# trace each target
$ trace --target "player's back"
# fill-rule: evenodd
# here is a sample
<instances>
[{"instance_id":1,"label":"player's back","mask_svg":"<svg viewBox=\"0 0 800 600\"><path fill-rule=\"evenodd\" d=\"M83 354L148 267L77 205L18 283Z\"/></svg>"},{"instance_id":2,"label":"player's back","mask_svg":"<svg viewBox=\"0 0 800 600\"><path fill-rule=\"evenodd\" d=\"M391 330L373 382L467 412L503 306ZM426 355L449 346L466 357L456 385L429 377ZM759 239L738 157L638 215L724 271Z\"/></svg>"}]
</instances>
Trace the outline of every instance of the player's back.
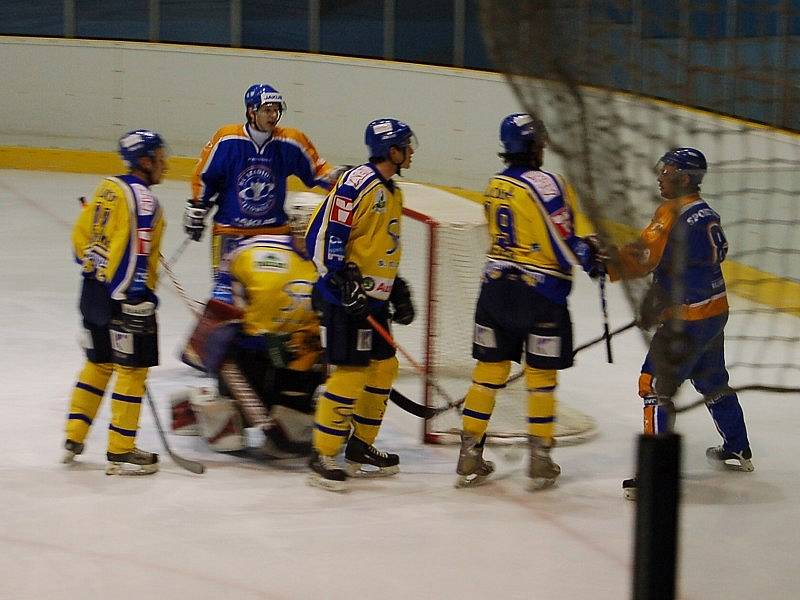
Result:
<instances>
[{"instance_id":1,"label":"player's back","mask_svg":"<svg viewBox=\"0 0 800 600\"><path fill-rule=\"evenodd\" d=\"M244 239L232 254L230 268L233 278L243 286L246 297L246 304L243 320L246 335L259 335L263 333L287 333L310 326L316 326L318 320L311 307L311 292L318 275L313 264L294 250L290 235L263 235Z\"/></svg>"}]
</instances>

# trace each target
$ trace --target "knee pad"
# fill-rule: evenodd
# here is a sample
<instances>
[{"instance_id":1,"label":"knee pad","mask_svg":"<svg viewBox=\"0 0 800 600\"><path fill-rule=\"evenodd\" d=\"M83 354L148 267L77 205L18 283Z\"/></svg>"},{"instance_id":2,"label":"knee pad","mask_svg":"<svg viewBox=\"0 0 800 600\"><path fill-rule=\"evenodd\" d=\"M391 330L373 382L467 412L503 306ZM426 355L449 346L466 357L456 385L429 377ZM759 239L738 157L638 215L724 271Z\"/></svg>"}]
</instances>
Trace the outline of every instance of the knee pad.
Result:
<instances>
[{"instance_id":1,"label":"knee pad","mask_svg":"<svg viewBox=\"0 0 800 600\"><path fill-rule=\"evenodd\" d=\"M527 387L529 391L551 391L557 386L558 374L556 369L538 369L525 366L525 378Z\"/></svg>"},{"instance_id":2,"label":"knee pad","mask_svg":"<svg viewBox=\"0 0 800 600\"><path fill-rule=\"evenodd\" d=\"M201 434L206 440L210 448L216 451L223 452L242 450L245 446L243 432L242 417L230 399L218 395L212 388L202 387L193 390L190 400Z\"/></svg>"},{"instance_id":3,"label":"knee pad","mask_svg":"<svg viewBox=\"0 0 800 600\"><path fill-rule=\"evenodd\" d=\"M505 386L511 367L511 361L493 362L488 362L478 361L473 372L473 382L479 385L490 384L487 386L495 389Z\"/></svg>"}]
</instances>

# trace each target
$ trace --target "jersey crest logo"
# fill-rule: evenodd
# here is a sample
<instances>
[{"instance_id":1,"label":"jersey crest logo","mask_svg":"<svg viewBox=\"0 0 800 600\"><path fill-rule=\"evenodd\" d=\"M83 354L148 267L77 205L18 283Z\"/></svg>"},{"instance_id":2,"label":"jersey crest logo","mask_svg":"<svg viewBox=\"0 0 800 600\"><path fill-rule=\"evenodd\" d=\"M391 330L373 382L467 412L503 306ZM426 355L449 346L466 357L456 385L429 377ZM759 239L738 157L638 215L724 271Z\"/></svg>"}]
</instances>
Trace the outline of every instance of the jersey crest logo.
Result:
<instances>
[{"instance_id":1,"label":"jersey crest logo","mask_svg":"<svg viewBox=\"0 0 800 600\"><path fill-rule=\"evenodd\" d=\"M373 211L377 213L382 213L385 211L387 203L384 190L380 189L377 193L373 205Z\"/></svg>"},{"instance_id":2,"label":"jersey crest logo","mask_svg":"<svg viewBox=\"0 0 800 600\"><path fill-rule=\"evenodd\" d=\"M254 165L241 172L237 180L239 204L243 215L251 217L265 217L275 208L276 202L275 186L272 170L268 167L261 165Z\"/></svg>"},{"instance_id":3,"label":"jersey crest logo","mask_svg":"<svg viewBox=\"0 0 800 600\"><path fill-rule=\"evenodd\" d=\"M330 218L331 222L336 223L350 227L352 224L352 218L355 202L348 198L341 196L335 196Z\"/></svg>"}]
</instances>

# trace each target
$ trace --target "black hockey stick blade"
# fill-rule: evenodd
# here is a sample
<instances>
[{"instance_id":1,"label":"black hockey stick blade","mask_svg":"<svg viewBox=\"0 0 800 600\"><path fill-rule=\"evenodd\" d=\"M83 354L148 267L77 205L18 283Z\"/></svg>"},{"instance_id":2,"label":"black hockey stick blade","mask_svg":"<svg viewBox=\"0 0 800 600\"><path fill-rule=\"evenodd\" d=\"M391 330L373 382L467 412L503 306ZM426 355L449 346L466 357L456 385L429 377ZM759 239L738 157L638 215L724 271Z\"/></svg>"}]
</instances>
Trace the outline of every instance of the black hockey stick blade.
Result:
<instances>
[{"instance_id":1,"label":"black hockey stick blade","mask_svg":"<svg viewBox=\"0 0 800 600\"><path fill-rule=\"evenodd\" d=\"M429 419L437 414L435 409L421 404L416 403L400 392L393 388L389 392L389 399L399 407L409 413L420 418Z\"/></svg>"},{"instance_id":2,"label":"black hockey stick blade","mask_svg":"<svg viewBox=\"0 0 800 600\"><path fill-rule=\"evenodd\" d=\"M145 392L156 426L158 432L163 445L166 451L171 458L177 465L186 470L196 474L203 474L205 471L205 467L202 463L185 458L173 452L168 442L163 428L151 393L149 387L145 387Z\"/></svg>"}]
</instances>

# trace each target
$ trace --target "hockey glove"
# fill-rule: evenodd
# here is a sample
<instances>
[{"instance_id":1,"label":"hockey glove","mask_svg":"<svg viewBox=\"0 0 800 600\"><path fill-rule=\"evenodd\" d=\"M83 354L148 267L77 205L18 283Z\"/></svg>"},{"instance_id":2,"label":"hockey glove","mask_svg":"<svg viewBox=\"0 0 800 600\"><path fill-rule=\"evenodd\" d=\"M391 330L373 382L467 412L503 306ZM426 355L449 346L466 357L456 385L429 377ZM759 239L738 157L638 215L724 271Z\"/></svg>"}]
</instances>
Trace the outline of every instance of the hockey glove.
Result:
<instances>
[{"instance_id":1,"label":"hockey glove","mask_svg":"<svg viewBox=\"0 0 800 600\"><path fill-rule=\"evenodd\" d=\"M402 325L408 325L412 323L415 317L415 311L412 300L410 288L405 280L398 276L395 279L389 299L393 311L392 316L393 322Z\"/></svg>"},{"instance_id":2,"label":"hockey glove","mask_svg":"<svg viewBox=\"0 0 800 600\"><path fill-rule=\"evenodd\" d=\"M209 209L191 199L186 201L184 216L184 229L187 235L194 241L200 241L202 237L205 227L205 219Z\"/></svg>"},{"instance_id":3,"label":"hockey glove","mask_svg":"<svg viewBox=\"0 0 800 600\"><path fill-rule=\"evenodd\" d=\"M594 236L589 236L578 241L573 248L576 256L585 272L592 278L597 278L606 273L605 265L602 259L602 254L600 248L599 239Z\"/></svg>"},{"instance_id":4,"label":"hockey glove","mask_svg":"<svg viewBox=\"0 0 800 600\"><path fill-rule=\"evenodd\" d=\"M368 304L368 298L362 286L362 279L359 267L354 263L348 262L342 270L334 274L329 281L339 290L342 305L344 309L348 314L356 316L363 316L366 312Z\"/></svg>"},{"instance_id":5,"label":"hockey glove","mask_svg":"<svg viewBox=\"0 0 800 600\"><path fill-rule=\"evenodd\" d=\"M155 303L151 301L139 300L132 299L121 302L121 323L123 331L128 333L140 335L153 333L155 330Z\"/></svg>"}]
</instances>

